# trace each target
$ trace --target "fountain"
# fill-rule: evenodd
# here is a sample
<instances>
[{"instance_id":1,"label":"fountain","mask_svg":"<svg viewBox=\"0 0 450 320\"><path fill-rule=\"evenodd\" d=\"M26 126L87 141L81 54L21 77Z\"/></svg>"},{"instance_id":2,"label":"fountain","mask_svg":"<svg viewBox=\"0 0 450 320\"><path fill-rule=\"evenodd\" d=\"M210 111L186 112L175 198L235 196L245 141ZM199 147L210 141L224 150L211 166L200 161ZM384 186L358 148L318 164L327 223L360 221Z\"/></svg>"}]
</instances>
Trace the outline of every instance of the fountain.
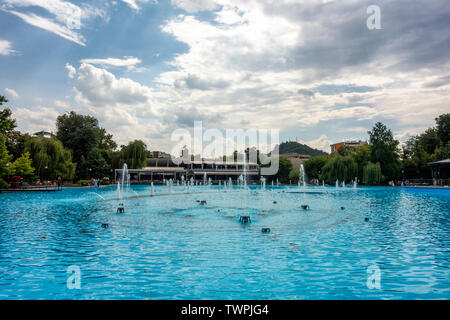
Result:
<instances>
[{"instance_id":1,"label":"fountain","mask_svg":"<svg viewBox=\"0 0 450 320\"><path fill-rule=\"evenodd\" d=\"M262 177L261 178L260 180L261 184L261 190L263 190L263 192L266 188L266 178Z\"/></svg>"},{"instance_id":2,"label":"fountain","mask_svg":"<svg viewBox=\"0 0 450 320\"><path fill-rule=\"evenodd\" d=\"M154 190L155 192L154 188L154 184L155 183L151 182L150 195L153 196L154 194Z\"/></svg>"},{"instance_id":3,"label":"fountain","mask_svg":"<svg viewBox=\"0 0 450 320\"><path fill-rule=\"evenodd\" d=\"M208 173L204 172L203 179L203 185L206 185L207 181L207 174Z\"/></svg>"},{"instance_id":4,"label":"fountain","mask_svg":"<svg viewBox=\"0 0 450 320\"><path fill-rule=\"evenodd\" d=\"M125 190L124 189L125 184L127 188L126 190L127 192L128 193L130 185L130 175L128 174L128 170L126 162L125 164L124 162L121 175L120 180L117 185L117 196L119 200L122 199Z\"/></svg>"},{"instance_id":5,"label":"fountain","mask_svg":"<svg viewBox=\"0 0 450 320\"><path fill-rule=\"evenodd\" d=\"M303 164L301 164L299 170L299 177L298 186L301 187L301 185L304 189L306 186L306 177L305 170Z\"/></svg>"},{"instance_id":6,"label":"fountain","mask_svg":"<svg viewBox=\"0 0 450 320\"><path fill-rule=\"evenodd\" d=\"M353 188L356 189L357 187L357 177L355 177L355 179L353 183Z\"/></svg>"},{"instance_id":7,"label":"fountain","mask_svg":"<svg viewBox=\"0 0 450 320\"><path fill-rule=\"evenodd\" d=\"M340 188L339 187L339 182L340 181L336 180L336 189Z\"/></svg>"}]
</instances>

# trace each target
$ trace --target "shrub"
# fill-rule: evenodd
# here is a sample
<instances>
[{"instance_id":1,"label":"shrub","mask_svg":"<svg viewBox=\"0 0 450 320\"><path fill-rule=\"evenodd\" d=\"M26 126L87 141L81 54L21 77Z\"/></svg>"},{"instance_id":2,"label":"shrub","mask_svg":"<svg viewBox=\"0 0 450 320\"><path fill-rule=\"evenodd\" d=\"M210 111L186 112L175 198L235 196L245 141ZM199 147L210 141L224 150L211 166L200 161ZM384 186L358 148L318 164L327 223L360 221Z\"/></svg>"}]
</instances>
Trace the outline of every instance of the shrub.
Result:
<instances>
[{"instance_id":1,"label":"shrub","mask_svg":"<svg viewBox=\"0 0 450 320\"><path fill-rule=\"evenodd\" d=\"M88 186L90 184L90 180L79 180L78 183L79 185L84 186Z\"/></svg>"}]
</instances>

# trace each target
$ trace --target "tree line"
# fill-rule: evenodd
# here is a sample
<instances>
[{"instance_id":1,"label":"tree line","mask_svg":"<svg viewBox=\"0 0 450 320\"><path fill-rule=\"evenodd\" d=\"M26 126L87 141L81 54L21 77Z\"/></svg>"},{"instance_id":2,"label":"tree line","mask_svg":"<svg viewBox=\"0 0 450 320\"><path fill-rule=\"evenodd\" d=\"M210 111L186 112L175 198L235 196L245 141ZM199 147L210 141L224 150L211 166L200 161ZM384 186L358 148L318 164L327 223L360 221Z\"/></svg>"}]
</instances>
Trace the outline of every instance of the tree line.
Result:
<instances>
[{"instance_id":1,"label":"tree line","mask_svg":"<svg viewBox=\"0 0 450 320\"><path fill-rule=\"evenodd\" d=\"M368 185L375 185L384 184L388 181L392 181L416 179L431 179L431 171L429 163L446 159L450 150L450 114L442 114L435 119L436 123L435 127L427 129L424 133L411 137L401 146L399 141L394 139L392 131L381 122L377 122L372 130L368 131L369 137L368 143L356 148L350 147L343 147L328 156L322 156L312 157L303 164L308 178L322 180L329 184L334 184L336 180L350 182L356 178L361 182Z\"/></svg>"},{"instance_id":2,"label":"tree line","mask_svg":"<svg viewBox=\"0 0 450 320\"><path fill-rule=\"evenodd\" d=\"M82 115L72 111L57 117L56 124L56 134L49 137L35 136L17 131L17 122L12 116L10 108L3 108L0 112L0 188L7 188L13 176L20 176L28 182L39 180L55 180L59 177L66 181L80 181L92 178L107 179L112 176L114 169L122 167L125 162L129 168L143 168L146 164L146 160L149 155L146 144L140 140L135 140L119 147L110 133L100 127L97 119L89 115ZM6 98L0 95L0 106L9 102Z\"/></svg>"}]
</instances>

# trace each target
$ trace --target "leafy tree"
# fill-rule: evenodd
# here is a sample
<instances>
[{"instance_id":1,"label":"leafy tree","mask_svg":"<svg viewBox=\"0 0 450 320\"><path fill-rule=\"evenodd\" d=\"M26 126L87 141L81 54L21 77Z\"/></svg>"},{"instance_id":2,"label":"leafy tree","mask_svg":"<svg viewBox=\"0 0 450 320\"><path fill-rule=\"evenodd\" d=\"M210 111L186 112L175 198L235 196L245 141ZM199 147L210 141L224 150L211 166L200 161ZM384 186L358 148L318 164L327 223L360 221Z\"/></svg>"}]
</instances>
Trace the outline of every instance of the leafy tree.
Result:
<instances>
[{"instance_id":1,"label":"leafy tree","mask_svg":"<svg viewBox=\"0 0 450 320\"><path fill-rule=\"evenodd\" d=\"M292 169L292 164L289 159L288 159L281 157L279 159L279 168L277 174L272 177L273 181L274 180L278 179L281 183L288 183L289 181L289 175Z\"/></svg>"},{"instance_id":2,"label":"leafy tree","mask_svg":"<svg viewBox=\"0 0 450 320\"><path fill-rule=\"evenodd\" d=\"M12 118L12 113L10 109L6 108L0 111L0 134L5 134L15 129L17 125L16 120ZM5 97L0 95L0 106L4 104L2 103L7 103L8 101Z\"/></svg>"},{"instance_id":3,"label":"leafy tree","mask_svg":"<svg viewBox=\"0 0 450 320\"><path fill-rule=\"evenodd\" d=\"M327 157L325 156L314 156L316 157L311 157L311 158L304 162L304 167L307 175L309 179L317 179L322 180L321 174L322 170L325 165L327 161Z\"/></svg>"},{"instance_id":4,"label":"leafy tree","mask_svg":"<svg viewBox=\"0 0 450 320\"><path fill-rule=\"evenodd\" d=\"M55 138L43 138L33 137L27 141L25 149L31 154L36 175L43 179L50 179L55 180L60 176L65 180L72 180L75 174L76 164L72 162L72 156L70 150L65 149L60 141Z\"/></svg>"},{"instance_id":5,"label":"leafy tree","mask_svg":"<svg viewBox=\"0 0 450 320\"><path fill-rule=\"evenodd\" d=\"M81 167L82 165L82 170L85 174L84 178L90 178L94 177L98 178L102 178L110 175L111 168L105 160L102 155L102 154L98 148L93 148L89 153L85 161L82 162Z\"/></svg>"},{"instance_id":6,"label":"leafy tree","mask_svg":"<svg viewBox=\"0 0 450 320\"><path fill-rule=\"evenodd\" d=\"M348 182L352 181L356 176L357 178L358 168L357 164L351 156L346 156L344 157L336 153L328 159L326 164L323 168L323 176L328 184L334 184L336 180Z\"/></svg>"},{"instance_id":7,"label":"leafy tree","mask_svg":"<svg viewBox=\"0 0 450 320\"><path fill-rule=\"evenodd\" d=\"M299 180L299 176L300 172L299 169L294 168L293 167L289 173L288 178L291 183L296 184L297 184Z\"/></svg>"},{"instance_id":8,"label":"leafy tree","mask_svg":"<svg viewBox=\"0 0 450 320\"><path fill-rule=\"evenodd\" d=\"M148 154L146 147L146 145L143 141L139 140L134 140L127 145L122 147L121 154L122 160L127 164L128 168L135 169L139 169L145 167Z\"/></svg>"},{"instance_id":9,"label":"leafy tree","mask_svg":"<svg viewBox=\"0 0 450 320\"><path fill-rule=\"evenodd\" d=\"M116 142L113 139L113 135L106 132L105 128L100 128L98 131L98 135L99 139L98 148L102 150L108 150L112 151L116 150L118 146Z\"/></svg>"},{"instance_id":10,"label":"leafy tree","mask_svg":"<svg viewBox=\"0 0 450 320\"><path fill-rule=\"evenodd\" d=\"M418 136L417 137L418 141L424 150L429 154L433 154L436 149L440 147L440 140L438 134L438 132L436 128L429 128L422 134Z\"/></svg>"},{"instance_id":11,"label":"leafy tree","mask_svg":"<svg viewBox=\"0 0 450 320\"><path fill-rule=\"evenodd\" d=\"M370 162L371 156L371 148L369 144L364 144L356 149L354 153L352 155L353 158L357 164L358 168L358 174L357 176L359 180L363 181L363 171L365 166Z\"/></svg>"},{"instance_id":12,"label":"leafy tree","mask_svg":"<svg viewBox=\"0 0 450 320\"><path fill-rule=\"evenodd\" d=\"M421 140L421 136L417 136L409 138L403 147L403 165L402 169L404 173L404 178L412 179L413 178L428 178L430 174L430 168L428 164L430 161L430 155L426 152L424 148Z\"/></svg>"},{"instance_id":13,"label":"leafy tree","mask_svg":"<svg viewBox=\"0 0 450 320\"><path fill-rule=\"evenodd\" d=\"M35 170L32 166L32 159L30 159L30 154L29 152L25 152L22 156L16 159L12 164L12 169L11 169L14 175L18 175L24 177L29 177L33 174Z\"/></svg>"},{"instance_id":14,"label":"leafy tree","mask_svg":"<svg viewBox=\"0 0 450 320\"><path fill-rule=\"evenodd\" d=\"M380 164L383 175L386 179L395 179L399 177L401 164L399 160L398 146L399 142L393 138L392 131L380 122L377 122L371 131L369 131L371 150L371 162Z\"/></svg>"},{"instance_id":15,"label":"leafy tree","mask_svg":"<svg viewBox=\"0 0 450 320\"><path fill-rule=\"evenodd\" d=\"M449 143L450 139L450 113L446 113L448 114L443 114L436 118L437 132L437 134L441 142L441 146L445 146Z\"/></svg>"},{"instance_id":16,"label":"leafy tree","mask_svg":"<svg viewBox=\"0 0 450 320\"><path fill-rule=\"evenodd\" d=\"M73 160L79 164L82 156L86 158L89 152L99 144L99 128L97 119L88 115L79 115L74 111L57 117L56 123L57 131L56 136L62 143L65 148L72 150Z\"/></svg>"},{"instance_id":17,"label":"leafy tree","mask_svg":"<svg viewBox=\"0 0 450 320\"><path fill-rule=\"evenodd\" d=\"M363 179L362 181L366 184L371 185L375 185L380 184L380 183L383 179L381 171L381 168L379 163L373 164L375 163L369 162L364 166L363 173Z\"/></svg>"},{"instance_id":18,"label":"leafy tree","mask_svg":"<svg viewBox=\"0 0 450 320\"><path fill-rule=\"evenodd\" d=\"M7 176L11 174L11 167L10 162L12 158L12 157L8 152L5 142L6 141L5 137L1 134L0 135L0 186L1 188L5 188L9 186L9 184L4 180L8 177Z\"/></svg>"}]
</instances>

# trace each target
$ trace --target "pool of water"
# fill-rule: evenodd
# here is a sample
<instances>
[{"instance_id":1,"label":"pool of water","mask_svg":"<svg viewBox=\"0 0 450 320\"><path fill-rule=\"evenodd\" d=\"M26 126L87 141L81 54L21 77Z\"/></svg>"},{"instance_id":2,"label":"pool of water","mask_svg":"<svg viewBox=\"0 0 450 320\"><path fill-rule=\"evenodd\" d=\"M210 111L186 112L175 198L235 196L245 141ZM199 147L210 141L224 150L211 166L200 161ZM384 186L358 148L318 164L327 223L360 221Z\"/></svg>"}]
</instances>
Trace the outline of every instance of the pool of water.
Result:
<instances>
[{"instance_id":1,"label":"pool of water","mask_svg":"<svg viewBox=\"0 0 450 320\"><path fill-rule=\"evenodd\" d=\"M123 194L124 200L118 202L115 186L97 189L89 188L65 189L59 192L0 194L0 299L446 299L450 298L450 191L404 188L328 188L268 187L264 192L258 187L245 192L237 187L226 191L221 187L200 186L187 189L183 187L155 187L154 196L150 197L150 186L134 186ZM72 274L67 272L70 266L78 266L81 272L79 289L69 289L66 282ZM367 285L370 270L379 270L379 289ZM252 222L244 226L239 222L240 215L250 215ZM115 213L120 202L124 204L125 214ZM262 228L271 228L270 234L261 233ZM303 204L309 205L309 210L301 210Z\"/></svg>"}]
</instances>

